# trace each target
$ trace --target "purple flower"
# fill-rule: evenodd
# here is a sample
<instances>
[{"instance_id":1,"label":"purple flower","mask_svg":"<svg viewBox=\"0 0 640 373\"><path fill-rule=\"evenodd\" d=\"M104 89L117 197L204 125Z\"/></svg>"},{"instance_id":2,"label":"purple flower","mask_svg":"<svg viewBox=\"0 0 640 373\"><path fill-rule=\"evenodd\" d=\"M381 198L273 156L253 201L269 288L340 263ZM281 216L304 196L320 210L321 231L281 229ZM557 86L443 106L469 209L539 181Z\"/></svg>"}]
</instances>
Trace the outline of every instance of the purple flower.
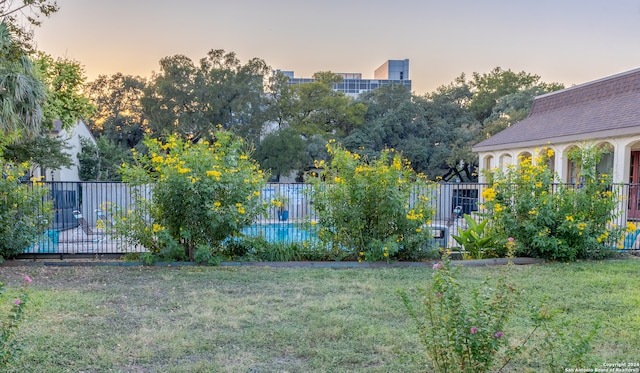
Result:
<instances>
[{"instance_id":1,"label":"purple flower","mask_svg":"<svg viewBox=\"0 0 640 373\"><path fill-rule=\"evenodd\" d=\"M27 283L31 283L32 281L32 280L27 274L24 279Z\"/></svg>"},{"instance_id":2,"label":"purple flower","mask_svg":"<svg viewBox=\"0 0 640 373\"><path fill-rule=\"evenodd\" d=\"M494 338L498 339L502 337L503 336L503 332L499 331L498 331L494 334Z\"/></svg>"},{"instance_id":3,"label":"purple flower","mask_svg":"<svg viewBox=\"0 0 640 373\"><path fill-rule=\"evenodd\" d=\"M436 297L439 297L437 298L442 297L442 293L441 292L437 292L436 295Z\"/></svg>"},{"instance_id":4,"label":"purple flower","mask_svg":"<svg viewBox=\"0 0 640 373\"><path fill-rule=\"evenodd\" d=\"M14 302L14 304L18 306L22 303L20 299L15 299Z\"/></svg>"},{"instance_id":5,"label":"purple flower","mask_svg":"<svg viewBox=\"0 0 640 373\"><path fill-rule=\"evenodd\" d=\"M436 263L433 265L433 269L438 269L442 268L442 264L440 263Z\"/></svg>"},{"instance_id":6,"label":"purple flower","mask_svg":"<svg viewBox=\"0 0 640 373\"><path fill-rule=\"evenodd\" d=\"M474 334L478 331L478 328L474 326L474 327L471 328L470 333L471 334L473 335Z\"/></svg>"},{"instance_id":7,"label":"purple flower","mask_svg":"<svg viewBox=\"0 0 640 373\"><path fill-rule=\"evenodd\" d=\"M514 242L515 241L513 237L509 237L508 240L510 242Z\"/></svg>"}]
</instances>

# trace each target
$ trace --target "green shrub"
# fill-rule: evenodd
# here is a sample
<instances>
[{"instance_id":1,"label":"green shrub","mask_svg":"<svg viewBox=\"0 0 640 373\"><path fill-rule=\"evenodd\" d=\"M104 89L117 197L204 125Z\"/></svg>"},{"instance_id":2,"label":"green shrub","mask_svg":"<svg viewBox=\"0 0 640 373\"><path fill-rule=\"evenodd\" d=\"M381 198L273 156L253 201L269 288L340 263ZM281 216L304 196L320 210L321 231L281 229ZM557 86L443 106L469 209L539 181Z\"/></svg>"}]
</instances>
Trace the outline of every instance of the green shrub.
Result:
<instances>
[{"instance_id":1,"label":"green shrub","mask_svg":"<svg viewBox=\"0 0 640 373\"><path fill-rule=\"evenodd\" d=\"M50 224L52 216L51 212L52 206L50 202L45 200L49 190L34 178L30 183L23 183L18 179L23 176L28 166L27 164L13 165L0 158L0 167L2 171L2 177L0 177L0 259L13 257L21 253L37 242Z\"/></svg>"},{"instance_id":2,"label":"green shrub","mask_svg":"<svg viewBox=\"0 0 640 373\"><path fill-rule=\"evenodd\" d=\"M497 170L489 175L492 186L484 190L482 194L487 214L492 220L491 227L501 240L512 236L519 244L517 254L555 260L570 261L582 258L596 258L611 253L624 232L625 227L618 227L610 223L615 218L619 197L612 189L611 175L597 175L596 168L602 152L596 146L585 145L569 155L580 167L580 185L570 186L555 183L557 176L548 168L547 159L552 153L537 152L535 159L523 158L518 166L511 166L504 172Z\"/></svg>"},{"instance_id":3,"label":"green shrub","mask_svg":"<svg viewBox=\"0 0 640 373\"><path fill-rule=\"evenodd\" d=\"M392 150L383 151L376 160L362 160L358 154L349 152L331 140L326 146L332 158L329 164L316 160L316 167L323 169L321 177L311 179L315 184L311 191L310 199L319 219L317 223L310 226L311 230L321 242L334 251L338 257L372 261L395 259L400 249L412 252L427 249L428 244L432 239L431 230L426 228L431 221L434 212L429 201L430 188L423 175L416 175L408 163Z\"/></svg>"},{"instance_id":4,"label":"green shrub","mask_svg":"<svg viewBox=\"0 0 640 373\"><path fill-rule=\"evenodd\" d=\"M25 289L19 296L13 300L11 308L6 318L4 314L0 315L0 370L5 371L9 368L11 363L17 358L22 349L17 332L17 330L22 319L28 302L28 295ZM0 283L0 301L4 301L6 297L4 297L4 283ZM27 287L32 281L29 276L25 276L25 283Z\"/></svg>"},{"instance_id":5,"label":"green shrub","mask_svg":"<svg viewBox=\"0 0 640 373\"><path fill-rule=\"evenodd\" d=\"M215 142L211 144L205 141L191 143L173 136L165 143L148 138L144 142L148 149L148 155L134 154L134 163L123 166L123 180L138 188L134 189L135 208L120 215L120 219L116 219L115 229L118 234L127 238L131 244L141 245L153 253L168 260L193 260L196 249L206 247L212 250L228 237L239 234L240 230L252 222L256 216L266 211L266 206L260 199L260 193L266 181L265 176L254 161L250 159L247 147L241 139L226 131L219 130L214 134ZM150 193L146 192L145 185L150 186Z\"/></svg>"},{"instance_id":6,"label":"green shrub","mask_svg":"<svg viewBox=\"0 0 640 373\"><path fill-rule=\"evenodd\" d=\"M599 321L584 334L568 335L562 331L566 326L553 321L554 312L549 311L549 304L533 305L516 289L508 282L510 265L505 267L505 273L494 280L486 278L480 286L472 289L464 289L457 280L456 271L452 269L449 257L445 255L442 261L433 265L434 272L428 285L416 287L413 299L410 293L399 292L410 317L416 322L420 339L425 349L426 355L434 372L464 372L513 371L505 367L512 365L517 367L528 366L536 367L536 371L557 372L567 367L580 368L587 366L587 357L591 349L591 344L599 329ZM531 329L523 339L516 340L511 329L507 327L519 304L527 305L530 313L529 318Z\"/></svg>"},{"instance_id":7,"label":"green shrub","mask_svg":"<svg viewBox=\"0 0 640 373\"><path fill-rule=\"evenodd\" d=\"M485 229L489 220L484 220L478 223L470 216L465 213L464 218L467 224L467 228L465 230L458 226L458 235L451 235L454 240L464 248L464 255L465 259L482 259L492 257L502 256L507 253L503 251L498 252L496 248L498 244L492 235Z\"/></svg>"},{"instance_id":8,"label":"green shrub","mask_svg":"<svg viewBox=\"0 0 640 373\"><path fill-rule=\"evenodd\" d=\"M498 360L498 352L503 352L505 346L509 345L510 336L505 327L514 310L516 290L501 279L491 284L486 279L480 288L473 289L470 300L466 300L452 270L448 257L446 254L442 262L434 264L434 271L430 285L425 288L421 287L417 289L418 302L412 300L406 292L400 294L410 316L416 321L421 341L426 349L426 354L435 372L485 372L493 368Z\"/></svg>"}]
</instances>

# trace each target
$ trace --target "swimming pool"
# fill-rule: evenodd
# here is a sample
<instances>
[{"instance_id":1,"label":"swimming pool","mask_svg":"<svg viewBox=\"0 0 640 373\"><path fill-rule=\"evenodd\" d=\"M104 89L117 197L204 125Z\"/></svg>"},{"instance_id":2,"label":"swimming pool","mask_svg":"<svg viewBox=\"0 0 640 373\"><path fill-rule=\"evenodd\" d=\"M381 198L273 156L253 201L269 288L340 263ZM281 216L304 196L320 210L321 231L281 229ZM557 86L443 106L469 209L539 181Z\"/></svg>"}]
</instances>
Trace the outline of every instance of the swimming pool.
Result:
<instances>
[{"instance_id":1,"label":"swimming pool","mask_svg":"<svg viewBox=\"0 0 640 373\"><path fill-rule=\"evenodd\" d=\"M273 224L255 224L243 229L242 233L248 236L262 236L269 242L273 243L280 242L278 243L289 242L299 242L312 240L316 238L312 233L296 224L290 223L281 224L275 223Z\"/></svg>"}]
</instances>

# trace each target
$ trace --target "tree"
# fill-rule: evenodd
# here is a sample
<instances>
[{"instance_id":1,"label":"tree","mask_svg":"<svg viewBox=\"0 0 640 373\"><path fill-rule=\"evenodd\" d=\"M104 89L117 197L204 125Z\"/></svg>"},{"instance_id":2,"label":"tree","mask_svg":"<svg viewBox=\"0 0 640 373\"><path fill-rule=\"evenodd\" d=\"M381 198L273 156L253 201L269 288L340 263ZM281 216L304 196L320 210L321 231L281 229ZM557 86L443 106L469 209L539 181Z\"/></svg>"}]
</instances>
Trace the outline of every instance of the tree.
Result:
<instances>
[{"instance_id":1,"label":"tree","mask_svg":"<svg viewBox=\"0 0 640 373\"><path fill-rule=\"evenodd\" d=\"M443 175L462 158L469 160L473 159L470 149L469 133L476 131L477 123L465 107L471 94L464 82L458 79L456 84L439 88L436 92L422 97L413 95L407 88L400 85L384 86L360 96L359 100L368 108L364 125L350 133L343 141L349 150L371 158L386 148L392 148L401 153L408 159L415 170L427 174L431 179ZM461 152L460 148L469 149L469 154Z\"/></svg>"},{"instance_id":2,"label":"tree","mask_svg":"<svg viewBox=\"0 0 640 373\"><path fill-rule=\"evenodd\" d=\"M119 171L121 164L130 162L132 158L131 151L123 148L119 146L105 136L96 139L96 144L93 144L89 139L83 138L80 139L81 145L81 152L77 155L79 163L79 176L82 181L121 181L121 175Z\"/></svg>"},{"instance_id":3,"label":"tree","mask_svg":"<svg viewBox=\"0 0 640 373\"><path fill-rule=\"evenodd\" d=\"M9 30L7 25L4 21L0 23L0 108L0 134L4 137L11 137L15 138L21 136L32 138L40 133L40 128L43 117L43 108L46 97L46 87L39 79L32 63L25 50L18 45Z\"/></svg>"},{"instance_id":4,"label":"tree","mask_svg":"<svg viewBox=\"0 0 640 373\"><path fill-rule=\"evenodd\" d=\"M141 102L146 84L144 78L125 75L118 73L110 76L102 75L87 85L88 96L96 107L94 114L89 118L88 123L93 135L97 138L104 136L111 142L120 146L124 149L129 150L140 144L144 136L149 130L147 118L144 114Z\"/></svg>"},{"instance_id":5,"label":"tree","mask_svg":"<svg viewBox=\"0 0 640 373\"><path fill-rule=\"evenodd\" d=\"M288 175L295 170L306 170L312 162L306 151L306 146L305 142L299 134L290 128L284 128L266 135L256 150L253 156L256 161L260 164L263 170L269 170L270 174L278 178L282 175Z\"/></svg>"},{"instance_id":6,"label":"tree","mask_svg":"<svg viewBox=\"0 0 640 373\"><path fill-rule=\"evenodd\" d=\"M222 125L225 129L238 129L242 127L261 128L264 119L260 114L264 108L263 81L269 69L264 61L256 58L242 65L233 52L226 53L222 50L212 50L196 66L187 56L177 55L160 59L160 73L154 75L146 89L142 102L145 114L147 113L151 130L159 135L170 133L193 139L208 138L218 125ZM243 128L246 133L256 132Z\"/></svg>"},{"instance_id":7,"label":"tree","mask_svg":"<svg viewBox=\"0 0 640 373\"><path fill-rule=\"evenodd\" d=\"M491 115L485 120L481 135L478 141L481 141L499 132L517 122L522 120L528 116L534 99L536 96L548 93L552 90L562 89L562 85L556 84L549 85L543 84L515 92L501 97L496 101L496 105L493 107Z\"/></svg>"},{"instance_id":8,"label":"tree","mask_svg":"<svg viewBox=\"0 0 640 373\"><path fill-rule=\"evenodd\" d=\"M56 60L45 54L39 52L33 68L38 72L36 76L40 87L44 86L46 97L40 104L41 122L37 127L30 128L29 131L19 130L21 136L14 139L8 146L5 152L6 158L16 162L32 162L32 168L38 166L48 169L58 169L72 165L71 156L66 152L70 149L61 138L50 137L49 132L53 127L54 121L60 121L65 129L71 128L80 120L91 113L93 107L85 96L81 92L84 81L82 68L77 62L61 59Z\"/></svg>"},{"instance_id":9,"label":"tree","mask_svg":"<svg viewBox=\"0 0 640 373\"><path fill-rule=\"evenodd\" d=\"M535 86L540 86L549 91L557 90L563 86L557 83L548 84L540 82L540 76L531 74L524 72L515 73L510 70L504 70L499 67L495 67L490 73L480 74L476 72L473 73L473 78L469 83L473 93L473 96L469 104L469 109L476 119L481 123L491 115L493 108L496 104L498 99L503 96L515 93L521 90L529 89Z\"/></svg>"},{"instance_id":10,"label":"tree","mask_svg":"<svg viewBox=\"0 0 640 373\"><path fill-rule=\"evenodd\" d=\"M477 155L471 151L471 146L481 127L467 108L467 104L472 96L468 86L458 78L456 81L446 86L439 87L436 91L426 96L424 100L419 101L422 105L429 128L427 135L429 146L432 150L428 165L424 170L428 175L437 178L444 175L461 163L477 165Z\"/></svg>"},{"instance_id":11,"label":"tree","mask_svg":"<svg viewBox=\"0 0 640 373\"><path fill-rule=\"evenodd\" d=\"M60 137L52 137L43 134L27 141L20 139L13 143L6 146L4 150L4 158L15 163L30 162L32 170L37 167L53 170L71 166L73 163L71 156L66 152L71 149Z\"/></svg>"},{"instance_id":12,"label":"tree","mask_svg":"<svg viewBox=\"0 0 640 373\"><path fill-rule=\"evenodd\" d=\"M315 82L293 85L293 102L288 123L291 127L307 138L313 135L329 135L333 137L342 138L354 129L361 126L364 122L364 117L366 110L366 106L360 102L356 102L342 92L335 91L332 86L342 80L341 76L328 72L319 72L314 75Z\"/></svg>"},{"instance_id":13,"label":"tree","mask_svg":"<svg viewBox=\"0 0 640 373\"><path fill-rule=\"evenodd\" d=\"M41 23L42 16L47 17L60 10L55 0L24 0L20 1L8 0L0 0L0 21L5 23L10 31L17 36L17 42L24 50L32 51L32 42L33 32L27 28L30 26L39 26Z\"/></svg>"},{"instance_id":14,"label":"tree","mask_svg":"<svg viewBox=\"0 0 640 373\"><path fill-rule=\"evenodd\" d=\"M35 61L35 65L39 72L39 76L47 88L47 98L43 108L44 116L43 120L48 129L52 127L54 121L58 120L62 122L62 128L68 129L73 127L77 122L86 118L90 117L95 109L91 103L89 98L84 95L83 90L86 78L82 67L78 62L60 58L56 59L44 53L39 52Z\"/></svg>"}]
</instances>

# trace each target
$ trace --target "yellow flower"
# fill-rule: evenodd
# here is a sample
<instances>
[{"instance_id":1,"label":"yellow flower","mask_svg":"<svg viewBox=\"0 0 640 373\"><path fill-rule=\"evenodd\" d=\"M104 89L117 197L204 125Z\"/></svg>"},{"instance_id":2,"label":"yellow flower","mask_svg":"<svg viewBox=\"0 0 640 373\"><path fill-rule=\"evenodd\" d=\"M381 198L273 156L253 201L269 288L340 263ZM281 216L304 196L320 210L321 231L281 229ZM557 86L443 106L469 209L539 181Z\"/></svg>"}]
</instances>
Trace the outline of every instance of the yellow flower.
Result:
<instances>
[{"instance_id":1,"label":"yellow flower","mask_svg":"<svg viewBox=\"0 0 640 373\"><path fill-rule=\"evenodd\" d=\"M637 225L632 222L627 222L627 227L626 231L632 233L630 232L635 232L637 229Z\"/></svg>"},{"instance_id":2,"label":"yellow flower","mask_svg":"<svg viewBox=\"0 0 640 373\"><path fill-rule=\"evenodd\" d=\"M569 216L571 215L567 216L566 215L566 220L572 222L574 221L574 220L573 216Z\"/></svg>"},{"instance_id":3,"label":"yellow flower","mask_svg":"<svg viewBox=\"0 0 640 373\"><path fill-rule=\"evenodd\" d=\"M208 170L210 171L206 171L206 176L212 177L211 176L218 178L221 176L221 172L214 170Z\"/></svg>"},{"instance_id":4,"label":"yellow flower","mask_svg":"<svg viewBox=\"0 0 640 373\"><path fill-rule=\"evenodd\" d=\"M245 213L245 209L242 207L238 207L238 211L240 214L244 214Z\"/></svg>"},{"instance_id":5,"label":"yellow flower","mask_svg":"<svg viewBox=\"0 0 640 373\"><path fill-rule=\"evenodd\" d=\"M221 202L217 201L215 203L214 201L214 205L215 207L219 207L221 206Z\"/></svg>"},{"instance_id":6,"label":"yellow flower","mask_svg":"<svg viewBox=\"0 0 640 373\"><path fill-rule=\"evenodd\" d=\"M554 154L554 150L552 149L547 149L547 157L551 158L551 156L552 158Z\"/></svg>"},{"instance_id":7,"label":"yellow flower","mask_svg":"<svg viewBox=\"0 0 640 373\"><path fill-rule=\"evenodd\" d=\"M492 188L486 188L482 193L482 197L488 202L492 201L495 199L496 195L496 193L494 189Z\"/></svg>"},{"instance_id":8,"label":"yellow flower","mask_svg":"<svg viewBox=\"0 0 640 373\"><path fill-rule=\"evenodd\" d=\"M383 255L384 257L388 257L389 255L389 253L385 251Z\"/></svg>"},{"instance_id":9,"label":"yellow flower","mask_svg":"<svg viewBox=\"0 0 640 373\"><path fill-rule=\"evenodd\" d=\"M335 177L334 180L336 183L340 183L342 179L339 177Z\"/></svg>"}]
</instances>

